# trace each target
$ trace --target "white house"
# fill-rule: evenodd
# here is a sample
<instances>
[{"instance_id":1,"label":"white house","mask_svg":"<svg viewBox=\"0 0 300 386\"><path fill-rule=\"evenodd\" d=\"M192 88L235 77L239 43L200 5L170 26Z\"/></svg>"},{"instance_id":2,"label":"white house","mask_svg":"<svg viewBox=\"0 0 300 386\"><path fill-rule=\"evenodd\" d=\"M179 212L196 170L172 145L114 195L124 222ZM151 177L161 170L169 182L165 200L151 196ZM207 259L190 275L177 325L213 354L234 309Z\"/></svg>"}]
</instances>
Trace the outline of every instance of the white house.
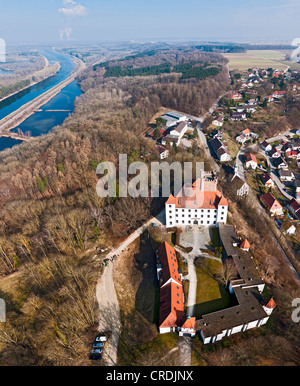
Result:
<instances>
[{"instance_id":1,"label":"white house","mask_svg":"<svg viewBox=\"0 0 300 386\"><path fill-rule=\"evenodd\" d=\"M248 169L256 170L257 166L257 160L255 156L251 153L247 153L244 155L245 167Z\"/></svg>"},{"instance_id":2,"label":"white house","mask_svg":"<svg viewBox=\"0 0 300 386\"><path fill-rule=\"evenodd\" d=\"M217 157L221 162L226 162L231 160L231 156L228 150L224 144L216 137L214 139L209 142L209 143Z\"/></svg>"},{"instance_id":3,"label":"white house","mask_svg":"<svg viewBox=\"0 0 300 386\"><path fill-rule=\"evenodd\" d=\"M280 171L279 169L280 180L284 182L284 181L287 182L291 182L295 180L295 177L293 173L289 170L287 170L281 169Z\"/></svg>"},{"instance_id":4,"label":"white house","mask_svg":"<svg viewBox=\"0 0 300 386\"><path fill-rule=\"evenodd\" d=\"M224 119L223 117L219 117L213 121L212 124L216 126L221 127L223 126Z\"/></svg>"},{"instance_id":5,"label":"white house","mask_svg":"<svg viewBox=\"0 0 300 386\"><path fill-rule=\"evenodd\" d=\"M262 149L267 152L271 150L272 148L272 147L267 141L263 141L261 144Z\"/></svg>"},{"instance_id":6,"label":"white house","mask_svg":"<svg viewBox=\"0 0 300 386\"><path fill-rule=\"evenodd\" d=\"M192 186L184 186L175 198L172 194L165 204L166 220L166 227L168 228L187 225L190 226L196 225L201 226L217 226L221 223L226 223L227 219L228 205L228 201L217 188L217 180L214 173L206 172L202 172L201 178L194 182Z\"/></svg>"}]
</instances>

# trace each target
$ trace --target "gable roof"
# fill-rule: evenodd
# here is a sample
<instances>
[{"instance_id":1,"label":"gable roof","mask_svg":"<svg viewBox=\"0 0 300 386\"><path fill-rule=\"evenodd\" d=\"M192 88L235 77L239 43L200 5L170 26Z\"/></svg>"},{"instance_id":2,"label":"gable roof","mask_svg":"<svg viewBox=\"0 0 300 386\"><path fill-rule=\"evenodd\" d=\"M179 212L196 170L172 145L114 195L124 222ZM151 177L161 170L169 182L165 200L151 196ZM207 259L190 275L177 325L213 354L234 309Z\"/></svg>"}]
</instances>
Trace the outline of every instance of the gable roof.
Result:
<instances>
[{"instance_id":1,"label":"gable roof","mask_svg":"<svg viewBox=\"0 0 300 386\"><path fill-rule=\"evenodd\" d=\"M261 199L265 204L268 208L269 210L276 209L282 209L282 207L272 194L268 192L260 197Z\"/></svg>"},{"instance_id":2,"label":"gable roof","mask_svg":"<svg viewBox=\"0 0 300 386\"><path fill-rule=\"evenodd\" d=\"M165 242L157 249L157 261L161 264L163 268L160 272L161 272L160 277L160 285L161 287L171 279L175 282L181 286L181 279L180 274L178 271L178 264L175 249L166 242Z\"/></svg>"},{"instance_id":3,"label":"gable roof","mask_svg":"<svg viewBox=\"0 0 300 386\"><path fill-rule=\"evenodd\" d=\"M252 161L256 163L257 163L257 159L256 159L255 155L254 155L251 153L248 153L244 154L244 156L245 162L249 162Z\"/></svg>"},{"instance_id":4,"label":"gable roof","mask_svg":"<svg viewBox=\"0 0 300 386\"><path fill-rule=\"evenodd\" d=\"M262 182L264 185L270 181L273 181L272 177L267 173L264 173L260 175L260 178Z\"/></svg>"}]
</instances>

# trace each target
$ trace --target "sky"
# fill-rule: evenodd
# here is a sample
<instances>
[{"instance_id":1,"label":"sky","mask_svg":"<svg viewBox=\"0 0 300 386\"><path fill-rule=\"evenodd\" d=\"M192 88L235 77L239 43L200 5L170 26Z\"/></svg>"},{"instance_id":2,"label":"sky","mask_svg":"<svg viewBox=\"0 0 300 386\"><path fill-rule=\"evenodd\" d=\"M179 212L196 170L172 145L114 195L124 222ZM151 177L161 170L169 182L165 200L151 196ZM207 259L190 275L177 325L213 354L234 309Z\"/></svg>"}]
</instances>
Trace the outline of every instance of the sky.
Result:
<instances>
[{"instance_id":1,"label":"sky","mask_svg":"<svg viewBox=\"0 0 300 386\"><path fill-rule=\"evenodd\" d=\"M300 0L145 0L0 0L0 37L8 43L51 43L62 41L84 42L119 41L170 41L190 40L201 41L272 42L290 42L296 38L300 38Z\"/></svg>"}]
</instances>

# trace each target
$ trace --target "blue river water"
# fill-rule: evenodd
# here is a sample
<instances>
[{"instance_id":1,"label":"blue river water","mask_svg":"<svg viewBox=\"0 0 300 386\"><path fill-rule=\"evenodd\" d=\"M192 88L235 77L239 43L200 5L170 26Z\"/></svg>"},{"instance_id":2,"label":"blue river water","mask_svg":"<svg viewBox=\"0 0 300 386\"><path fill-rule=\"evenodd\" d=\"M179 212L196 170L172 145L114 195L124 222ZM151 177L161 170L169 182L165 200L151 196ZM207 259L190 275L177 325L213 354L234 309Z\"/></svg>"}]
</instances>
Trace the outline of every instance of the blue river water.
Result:
<instances>
[{"instance_id":1,"label":"blue river water","mask_svg":"<svg viewBox=\"0 0 300 386\"><path fill-rule=\"evenodd\" d=\"M74 102L77 96L81 96L81 91L76 80L65 88L45 105L41 107L41 111L35 113L18 126L23 132L30 132L32 136L39 136L48 133L53 127L61 124L74 109ZM75 65L70 56L51 50L41 52L50 62L59 61L61 66L57 74L31 87L16 94L0 103L0 120L6 116L51 88L58 84L70 76L74 70ZM9 138L0 137L0 151L14 146L22 142ZM67 110L65 111L45 111L47 110ZM13 130L13 132L17 132L17 128Z\"/></svg>"}]
</instances>

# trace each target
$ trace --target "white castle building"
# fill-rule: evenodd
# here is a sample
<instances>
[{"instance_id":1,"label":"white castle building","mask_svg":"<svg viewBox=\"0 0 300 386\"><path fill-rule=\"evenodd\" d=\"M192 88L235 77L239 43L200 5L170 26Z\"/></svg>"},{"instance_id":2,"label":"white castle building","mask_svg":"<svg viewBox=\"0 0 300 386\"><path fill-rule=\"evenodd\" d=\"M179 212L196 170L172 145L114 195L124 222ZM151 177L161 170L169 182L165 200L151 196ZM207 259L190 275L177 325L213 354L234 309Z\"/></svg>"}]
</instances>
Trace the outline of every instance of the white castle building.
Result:
<instances>
[{"instance_id":1,"label":"white castle building","mask_svg":"<svg viewBox=\"0 0 300 386\"><path fill-rule=\"evenodd\" d=\"M226 223L228 210L228 201L217 188L217 178L213 172L202 172L201 177L190 186L185 185L177 195L175 198L172 194L165 203L166 221L166 228L189 225L216 226L220 223Z\"/></svg>"}]
</instances>

